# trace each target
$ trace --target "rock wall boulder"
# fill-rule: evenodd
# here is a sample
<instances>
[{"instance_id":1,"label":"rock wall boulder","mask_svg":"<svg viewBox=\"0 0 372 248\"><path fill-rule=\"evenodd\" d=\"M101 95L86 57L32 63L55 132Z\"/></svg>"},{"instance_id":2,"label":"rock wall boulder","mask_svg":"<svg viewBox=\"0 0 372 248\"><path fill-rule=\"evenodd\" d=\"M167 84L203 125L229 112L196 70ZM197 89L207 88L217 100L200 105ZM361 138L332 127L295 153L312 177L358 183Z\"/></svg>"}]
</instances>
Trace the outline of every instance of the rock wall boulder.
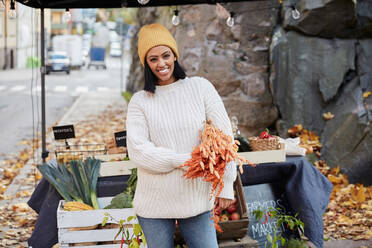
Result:
<instances>
[{"instance_id":1,"label":"rock wall boulder","mask_svg":"<svg viewBox=\"0 0 372 248\"><path fill-rule=\"evenodd\" d=\"M271 47L272 55L271 59L272 63L271 88L273 89L275 102L278 107L281 117L277 125L282 137L286 135L286 130L295 124L301 124L306 128L315 132L321 136L322 148L322 158L331 166L340 166L348 175L352 182L361 182L371 184L372 166L372 154L369 147L372 143L370 127L371 117L372 101L370 97L364 98L363 93L372 90L372 67L370 49L372 44L372 40L342 39L329 39L305 36L293 31L286 31L279 27L274 34ZM322 113L330 112L336 115L334 119L326 121L322 118Z\"/></svg>"},{"instance_id":2,"label":"rock wall boulder","mask_svg":"<svg viewBox=\"0 0 372 248\"><path fill-rule=\"evenodd\" d=\"M283 27L288 30L293 30L307 35L328 38L361 38L372 37L372 2L369 0L360 0L356 1L350 0L284 0L282 9ZM294 9L298 10L300 14L298 20L293 13Z\"/></svg>"}]
</instances>

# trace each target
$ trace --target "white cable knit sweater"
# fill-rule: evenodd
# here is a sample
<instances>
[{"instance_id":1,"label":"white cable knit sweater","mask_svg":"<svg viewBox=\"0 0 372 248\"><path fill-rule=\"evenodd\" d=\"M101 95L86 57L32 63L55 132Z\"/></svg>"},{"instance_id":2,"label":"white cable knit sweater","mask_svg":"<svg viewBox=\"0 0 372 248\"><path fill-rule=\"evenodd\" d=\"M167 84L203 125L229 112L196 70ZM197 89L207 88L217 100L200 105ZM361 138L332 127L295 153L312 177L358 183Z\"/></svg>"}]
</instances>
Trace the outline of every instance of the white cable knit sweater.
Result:
<instances>
[{"instance_id":1,"label":"white cable knit sweater","mask_svg":"<svg viewBox=\"0 0 372 248\"><path fill-rule=\"evenodd\" d=\"M188 218L212 209L215 199L210 199L211 185L199 179L192 180L182 177L184 170L177 167L190 159L193 148L199 144L198 138L199 132L203 127L203 120L212 120L213 125L232 137L231 124L222 101L214 87L208 80L200 77L191 77L163 86L156 86L155 94L149 95L144 89L134 94L128 106L126 125L127 131L127 145L129 157L138 166L138 181L133 203L136 214L142 217L151 218ZM236 164L231 162L226 167L224 178L224 189L219 197L233 199L233 183L236 178Z\"/></svg>"}]
</instances>

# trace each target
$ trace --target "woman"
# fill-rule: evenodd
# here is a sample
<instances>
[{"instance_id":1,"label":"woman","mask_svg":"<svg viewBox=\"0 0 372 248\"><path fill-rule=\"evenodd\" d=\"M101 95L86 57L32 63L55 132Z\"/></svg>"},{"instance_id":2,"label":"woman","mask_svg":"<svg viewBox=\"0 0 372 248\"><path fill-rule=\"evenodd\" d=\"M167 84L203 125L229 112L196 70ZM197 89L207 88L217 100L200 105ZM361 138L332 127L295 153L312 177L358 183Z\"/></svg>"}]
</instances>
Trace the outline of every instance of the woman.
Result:
<instances>
[{"instance_id":1,"label":"woman","mask_svg":"<svg viewBox=\"0 0 372 248\"><path fill-rule=\"evenodd\" d=\"M190 248L211 248L218 247L215 229L211 217L215 199L210 199L211 185L200 179L192 180L183 178L184 169L178 167L191 158L191 153L194 147L198 145L198 131L202 130L205 120L212 120L213 124L224 132L232 136L231 125L222 101L214 87L208 80L200 77L186 77L185 73L178 63L179 56L176 41L167 29L159 24L151 24L141 28L138 35L138 54L145 71L145 85L144 90L135 93L128 104L127 121L127 146L130 159L138 165L138 182L133 202L134 208L150 248L164 248L173 247L173 237L176 219L184 240ZM215 201L223 208L228 207L234 198L233 186L236 176L236 163L229 163L226 167L226 171L223 179L225 185L219 197Z\"/></svg>"}]
</instances>

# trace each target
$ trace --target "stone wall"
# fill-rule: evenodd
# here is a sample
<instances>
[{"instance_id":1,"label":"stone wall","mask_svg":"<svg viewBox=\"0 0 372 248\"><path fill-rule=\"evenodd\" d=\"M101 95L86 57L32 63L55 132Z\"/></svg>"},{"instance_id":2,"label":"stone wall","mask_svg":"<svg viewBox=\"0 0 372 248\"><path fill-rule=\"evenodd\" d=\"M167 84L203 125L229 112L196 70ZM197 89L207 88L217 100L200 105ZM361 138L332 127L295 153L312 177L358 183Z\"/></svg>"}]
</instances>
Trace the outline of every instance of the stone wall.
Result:
<instances>
[{"instance_id":1,"label":"stone wall","mask_svg":"<svg viewBox=\"0 0 372 248\"><path fill-rule=\"evenodd\" d=\"M283 25L279 25L274 33L271 46L272 64L271 87L273 88L275 103L280 113L280 118L276 124L282 136L286 136L286 130L295 124L301 123L306 128L314 131L321 136L323 147L321 151L323 159L332 167L339 165L343 171L348 174L350 181L372 184L372 154L370 150L372 143L372 132L370 128L372 117L372 97L364 98L363 93L372 90L372 41L371 37L372 11L372 1L358 0L355 7L353 0L322 0L316 1L301 0L297 1L284 1L282 12ZM292 6L296 6L302 15L299 20L294 19L291 14ZM330 112L335 115L334 119L326 121L322 118L322 113Z\"/></svg>"},{"instance_id":2,"label":"stone wall","mask_svg":"<svg viewBox=\"0 0 372 248\"><path fill-rule=\"evenodd\" d=\"M285 138L287 129L296 124L302 124L305 128L316 132L321 138L323 144L322 157L331 167L339 165L352 182L358 181L367 184L372 184L372 153L369 149L372 145L372 133L370 126L372 115L372 96L363 99L363 92L372 91L372 0L358 0L356 6L353 0L284 0L280 7L277 0L265 1L231 3L224 5L228 10L236 13L235 24L231 29L225 24L226 20L217 17L214 5L180 6L181 25L175 27L171 25L172 12L170 8L142 8L138 13L139 25L157 22L166 25L176 37L181 55L181 64L186 70L188 76L196 75L206 77L214 84L222 98L230 117L237 115L241 132L246 136L256 135L259 131L269 126L276 127L280 135ZM131 69L129 84L129 91L136 91L143 88L143 70L137 57L136 38L132 44L134 62ZM335 115L334 119L326 121L322 118L322 114L329 111ZM291 12L296 7L301 13L300 19L294 19Z\"/></svg>"}]
</instances>

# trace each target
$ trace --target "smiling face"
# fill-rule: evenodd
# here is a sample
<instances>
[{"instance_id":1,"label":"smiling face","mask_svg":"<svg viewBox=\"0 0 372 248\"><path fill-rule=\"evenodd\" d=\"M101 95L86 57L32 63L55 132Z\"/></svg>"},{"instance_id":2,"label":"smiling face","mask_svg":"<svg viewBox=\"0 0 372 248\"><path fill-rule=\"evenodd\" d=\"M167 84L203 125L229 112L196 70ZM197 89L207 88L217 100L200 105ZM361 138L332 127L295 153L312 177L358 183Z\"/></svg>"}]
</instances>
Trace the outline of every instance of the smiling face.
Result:
<instances>
[{"instance_id":1,"label":"smiling face","mask_svg":"<svg viewBox=\"0 0 372 248\"><path fill-rule=\"evenodd\" d=\"M176 80L173 74L174 68L174 63L176 59L172 51L169 47L165 46L158 46L151 48L148 52L146 56L146 61L149 66L151 70L158 79L158 85L165 85L173 83Z\"/></svg>"}]
</instances>

